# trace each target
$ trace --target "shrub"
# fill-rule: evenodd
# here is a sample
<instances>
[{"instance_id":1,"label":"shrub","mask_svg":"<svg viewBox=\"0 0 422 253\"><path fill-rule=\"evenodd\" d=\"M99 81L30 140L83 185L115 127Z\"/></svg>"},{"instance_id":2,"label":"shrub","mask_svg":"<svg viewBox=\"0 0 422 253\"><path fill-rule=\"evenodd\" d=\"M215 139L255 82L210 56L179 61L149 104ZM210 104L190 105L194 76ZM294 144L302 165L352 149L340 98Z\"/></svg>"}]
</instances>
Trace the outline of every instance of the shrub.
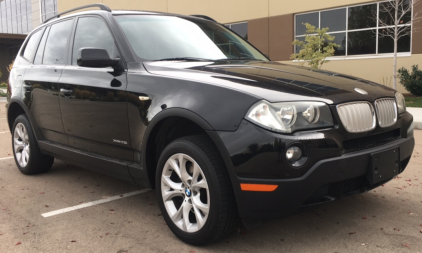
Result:
<instances>
[{"instance_id":1,"label":"shrub","mask_svg":"<svg viewBox=\"0 0 422 253\"><path fill-rule=\"evenodd\" d=\"M418 65L413 65L412 68L412 73L409 73L409 72L406 68L402 67L402 68L398 70L399 75L398 76L400 80L400 81L406 89L408 91L412 94L416 96L422 96L422 70L418 70Z\"/></svg>"},{"instance_id":2,"label":"shrub","mask_svg":"<svg viewBox=\"0 0 422 253\"><path fill-rule=\"evenodd\" d=\"M7 88L7 83L4 82L0 84L0 88Z\"/></svg>"},{"instance_id":3,"label":"shrub","mask_svg":"<svg viewBox=\"0 0 422 253\"><path fill-rule=\"evenodd\" d=\"M341 47L333 42L336 37L327 34L329 28L317 28L308 23L305 23L306 29L306 36L304 41L295 40L292 44L297 46L300 50L299 53L291 55L291 59L298 60L300 65L303 66L305 62L314 69L320 69L324 63L330 62L326 58L334 55L336 47Z\"/></svg>"}]
</instances>

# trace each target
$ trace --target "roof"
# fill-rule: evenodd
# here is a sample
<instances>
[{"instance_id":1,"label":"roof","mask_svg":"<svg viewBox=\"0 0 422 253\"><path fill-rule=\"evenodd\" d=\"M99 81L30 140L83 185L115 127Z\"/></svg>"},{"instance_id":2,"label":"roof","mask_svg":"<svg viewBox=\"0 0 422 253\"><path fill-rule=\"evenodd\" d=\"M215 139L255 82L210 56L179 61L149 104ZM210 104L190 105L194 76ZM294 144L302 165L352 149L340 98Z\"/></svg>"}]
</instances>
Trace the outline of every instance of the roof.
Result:
<instances>
[{"instance_id":1,"label":"roof","mask_svg":"<svg viewBox=\"0 0 422 253\"><path fill-rule=\"evenodd\" d=\"M208 17L200 15L191 15L193 16L170 13L153 11L135 10L111 10L111 14L114 15L135 15L139 14L146 15L159 15L172 16L185 18L190 17L188 18L193 18L205 20L212 21L212 19ZM82 15L87 14L92 14L107 13L107 11L101 10L88 10L86 11L81 11L73 12L70 14L65 13L67 14L66 15L55 18L54 17L44 22L42 25L64 18L65 18Z\"/></svg>"}]
</instances>

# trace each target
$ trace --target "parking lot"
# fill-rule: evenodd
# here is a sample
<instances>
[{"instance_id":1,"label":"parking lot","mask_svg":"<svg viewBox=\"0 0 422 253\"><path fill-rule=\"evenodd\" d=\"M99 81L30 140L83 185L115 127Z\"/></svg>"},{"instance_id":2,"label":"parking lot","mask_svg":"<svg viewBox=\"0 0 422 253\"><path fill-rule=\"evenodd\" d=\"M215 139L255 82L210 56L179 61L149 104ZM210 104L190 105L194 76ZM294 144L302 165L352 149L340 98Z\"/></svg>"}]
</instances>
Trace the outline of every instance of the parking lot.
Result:
<instances>
[{"instance_id":1,"label":"parking lot","mask_svg":"<svg viewBox=\"0 0 422 253\"><path fill-rule=\"evenodd\" d=\"M422 131L415 131L416 141L416 148L406 171L389 183L370 192L324 205L315 210L304 212L292 217L267 222L249 231L240 225L238 232L218 243L204 247L195 247L183 243L174 236L165 223L158 207L155 193L123 181L82 169L65 162L56 159L52 169L49 173L33 176L25 176L19 172L12 157L11 137L6 120L4 102L0 102L0 252L192 252L366 252L422 252L422 157ZM70 207L65 213L51 212Z\"/></svg>"}]
</instances>

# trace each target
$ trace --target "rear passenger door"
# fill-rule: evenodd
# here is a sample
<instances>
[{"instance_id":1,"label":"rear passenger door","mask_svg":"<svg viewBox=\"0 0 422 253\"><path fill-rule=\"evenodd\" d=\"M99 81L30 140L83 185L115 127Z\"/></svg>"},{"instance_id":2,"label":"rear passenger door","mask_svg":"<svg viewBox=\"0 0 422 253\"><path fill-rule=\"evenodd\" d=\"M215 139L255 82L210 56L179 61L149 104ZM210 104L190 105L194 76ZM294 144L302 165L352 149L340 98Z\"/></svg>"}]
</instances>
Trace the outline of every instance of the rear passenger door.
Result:
<instances>
[{"instance_id":1,"label":"rear passenger door","mask_svg":"<svg viewBox=\"0 0 422 253\"><path fill-rule=\"evenodd\" d=\"M59 95L59 84L58 82L64 67L67 62L67 50L73 25L73 19L68 19L53 24L40 31L42 35L41 41L40 41L34 58L29 60L34 63L27 67L24 77L24 85L25 101L33 116L36 123L45 139L51 141L63 144L68 144L68 140L64 130L60 108Z\"/></svg>"},{"instance_id":2,"label":"rear passenger door","mask_svg":"<svg viewBox=\"0 0 422 253\"><path fill-rule=\"evenodd\" d=\"M72 42L69 63L64 69L60 80L61 86L60 100L63 120L65 131L68 135L70 145L76 148L85 150L94 153L124 160L133 161L133 153L130 141L125 90L127 85L125 69L121 67L117 70L110 67L102 68L81 67L77 65L77 57L79 48L99 48L107 50L110 58L121 58L113 36L106 22L99 16L83 16L78 18Z\"/></svg>"}]
</instances>

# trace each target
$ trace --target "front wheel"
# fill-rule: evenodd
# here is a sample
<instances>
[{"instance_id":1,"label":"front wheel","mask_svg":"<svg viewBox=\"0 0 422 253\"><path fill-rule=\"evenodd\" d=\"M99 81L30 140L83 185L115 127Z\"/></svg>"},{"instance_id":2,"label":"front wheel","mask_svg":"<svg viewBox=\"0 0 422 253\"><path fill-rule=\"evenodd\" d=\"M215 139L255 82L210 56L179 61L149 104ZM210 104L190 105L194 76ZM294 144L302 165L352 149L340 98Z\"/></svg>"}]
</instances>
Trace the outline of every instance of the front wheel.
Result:
<instances>
[{"instance_id":1,"label":"front wheel","mask_svg":"<svg viewBox=\"0 0 422 253\"><path fill-rule=\"evenodd\" d=\"M167 224L174 234L186 243L197 245L207 244L223 238L231 233L236 227L238 220L238 216L229 178L222 162L217 153L209 141L204 136L189 136L174 141L165 148L160 157L157 170L156 181L157 192L160 208Z\"/></svg>"}]
</instances>

